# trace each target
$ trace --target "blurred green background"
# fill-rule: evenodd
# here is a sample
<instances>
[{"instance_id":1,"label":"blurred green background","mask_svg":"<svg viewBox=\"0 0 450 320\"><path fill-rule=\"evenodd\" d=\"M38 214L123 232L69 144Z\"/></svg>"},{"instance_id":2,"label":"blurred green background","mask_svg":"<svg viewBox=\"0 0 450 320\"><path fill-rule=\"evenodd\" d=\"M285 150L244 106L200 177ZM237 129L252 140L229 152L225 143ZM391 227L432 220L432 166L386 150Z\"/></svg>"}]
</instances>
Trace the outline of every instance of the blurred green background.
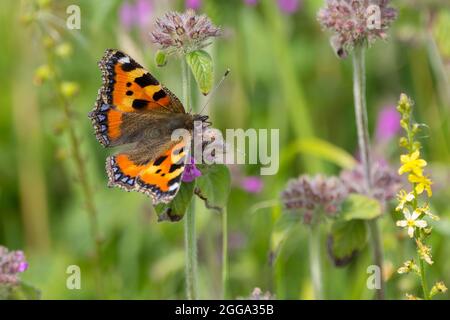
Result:
<instances>
[{"instance_id":1,"label":"blurred green background","mask_svg":"<svg viewBox=\"0 0 450 320\"><path fill-rule=\"evenodd\" d=\"M119 48L140 62L177 95L181 96L181 66L173 59L165 68L156 68L153 58L156 49L151 43L148 35L155 18L170 10L185 10L185 1L148 0L145 10L132 0L126 2L136 10L130 21L124 14L123 1L7 1L0 2L0 244L25 251L30 264L22 279L40 289L44 299L172 299L185 297L184 274L183 223L157 222L149 197L106 187L105 158L112 152L102 148L95 139L87 114L93 107L102 79L97 63L106 48ZM229 298L247 297L256 286L280 299L307 299L313 297L308 266L307 229L297 222L286 235L276 227L281 215L281 207L276 200L289 178L305 173L339 174L340 168L337 154L326 158L313 148L312 137L326 141L349 154L355 155L357 145L353 105L351 59L339 60L332 52L327 35L315 19L323 0L292 1L298 5L289 8L274 0L248 1L203 0L197 11L208 15L225 32L208 50L214 58L217 79L228 68L233 70L213 99L208 111L216 128L280 128L280 169L277 175L260 177L264 185L261 192L248 193L240 183L240 177L259 175L258 165L233 167L234 183L228 206L229 226ZM392 25L388 42L379 41L367 52L367 89L370 127L376 152L395 168L399 166L396 136L381 141L375 133L383 118L378 116L383 108L395 105L402 91L416 100L415 119L428 125L423 139L424 157L430 164L434 184L433 209L441 218L431 239L435 264L427 269L430 281L441 280L450 285L450 123L450 10L443 5L448 1L392 1L399 10L399 19ZM67 120L50 84L40 82L35 70L47 63L45 49L48 36L71 47L74 52L55 61L63 79L79 84L79 94L71 100L72 117L99 217L101 244L102 293L96 291L92 259L94 248L89 229L89 220L70 148ZM198 205L199 298L221 298L221 216ZM418 279L413 276L398 276L394 270L414 253L414 246L395 225L389 211L381 221L386 259L388 298L401 300L406 292L420 292ZM325 297L332 299L369 299L373 293L366 288L366 268L370 263L370 250L364 250L347 268L334 268L323 247ZM81 266L82 290L66 289L66 268L70 265ZM81 30L65 29L67 5L77 4L81 11ZM139 22L138 14L145 14L145 22ZM196 103L201 106L203 98L197 97Z\"/></svg>"}]
</instances>

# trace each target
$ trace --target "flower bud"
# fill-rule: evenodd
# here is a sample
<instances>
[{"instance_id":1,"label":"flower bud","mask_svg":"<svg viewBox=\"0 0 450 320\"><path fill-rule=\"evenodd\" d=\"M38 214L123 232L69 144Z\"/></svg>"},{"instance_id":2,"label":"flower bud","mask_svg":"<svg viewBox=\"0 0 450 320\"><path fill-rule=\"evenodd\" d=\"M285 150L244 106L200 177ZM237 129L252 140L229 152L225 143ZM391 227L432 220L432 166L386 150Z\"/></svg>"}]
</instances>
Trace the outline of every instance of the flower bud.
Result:
<instances>
[{"instance_id":1,"label":"flower bud","mask_svg":"<svg viewBox=\"0 0 450 320\"><path fill-rule=\"evenodd\" d=\"M38 67L35 71L34 78L34 82L36 85L40 85L46 81L53 78L54 74L53 70L49 67L51 66L45 64Z\"/></svg>"},{"instance_id":2,"label":"flower bud","mask_svg":"<svg viewBox=\"0 0 450 320\"><path fill-rule=\"evenodd\" d=\"M167 63L167 56L165 52L161 50L158 50L155 55L155 64L159 67L164 67Z\"/></svg>"},{"instance_id":3,"label":"flower bud","mask_svg":"<svg viewBox=\"0 0 450 320\"><path fill-rule=\"evenodd\" d=\"M55 54L60 57L62 58L66 58L72 55L73 51L73 49L70 43L66 42L64 42L60 44L55 48Z\"/></svg>"},{"instance_id":4,"label":"flower bud","mask_svg":"<svg viewBox=\"0 0 450 320\"><path fill-rule=\"evenodd\" d=\"M78 93L79 89L79 85L75 82L63 82L60 87L61 92L66 98L70 98L74 96Z\"/></svg>"}]
</instances>

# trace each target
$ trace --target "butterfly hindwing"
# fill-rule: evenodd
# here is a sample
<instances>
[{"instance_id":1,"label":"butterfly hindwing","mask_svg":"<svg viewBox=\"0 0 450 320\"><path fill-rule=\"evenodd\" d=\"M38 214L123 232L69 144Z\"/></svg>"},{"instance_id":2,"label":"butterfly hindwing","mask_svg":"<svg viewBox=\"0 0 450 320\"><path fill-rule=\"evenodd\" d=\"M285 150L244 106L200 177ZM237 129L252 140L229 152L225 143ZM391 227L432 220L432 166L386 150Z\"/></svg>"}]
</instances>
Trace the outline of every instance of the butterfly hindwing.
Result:
<instances>
[{"instance_id":1,"label":"butterfly hindwing","mask_svg":"<svg viewBox=\"0 0 450 320\"><path fill-rule=\"evenodd\" d=\"M125 115L130 113L145 116L149 119L148 114L160 114L185 113L184 108L176 96L163 86L152 75L133 59L121 51L108 49L99 63L102 74L103 84L98 93L97 101L93 110L89 115L93 123L98 141L105 147L131 142L126 135L136 137L137 132L131 132L127 129L137 130L146 125L144 117L141 121L128 122L131 118L136 121L136 117L132 117Z\"/></svg>"},{"instance_id":2,"label":"butterfly hindwing","mask_svg":"<svg viewBox=\"0 0 450 320\"><path fill-rule=\"evenodd\" d=\"M186 157L185 143L182 141L178 142L172 142L156 147L164 152L154 152L157 156L151 155L152 160L143 160L149 154L142 151L142 149L138 149L108 157L106 165L109 179L109 186L117 186L128 191L139 191L151 197L154 205L160 202L168 203L173 199L178 191L181 184L181 180L184 170L184 165Z\"/></svg>"}]
</instances>

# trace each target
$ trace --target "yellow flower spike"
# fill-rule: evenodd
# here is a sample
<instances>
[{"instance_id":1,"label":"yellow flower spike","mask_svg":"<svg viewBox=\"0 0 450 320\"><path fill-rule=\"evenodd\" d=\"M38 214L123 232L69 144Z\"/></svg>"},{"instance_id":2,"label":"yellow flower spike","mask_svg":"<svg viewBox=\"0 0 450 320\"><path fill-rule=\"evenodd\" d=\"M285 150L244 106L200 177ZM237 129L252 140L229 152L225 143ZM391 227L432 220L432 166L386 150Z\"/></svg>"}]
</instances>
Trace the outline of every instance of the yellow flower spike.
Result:
<instances>
[{"instance_id":1,"label":"yellow flower spike","mask_svg":"<svg viewBox=\"0 0 450 320\"><path fill-rule=\"evenodd\" d=\"M417 175L412 174L408 176L408 180L412 183L415 184L415 190L417 194L422 194L425 189L429 197L433 196L432 195L432 190L431 188L432 182L428 177L421 175L419 176Z\"/></svg>"},{"instance_id":2,"label":"yellow flower spike","mask_svg":"<svg viewBox=\"0 0 450 320\"><path fill-rule=\"evenodd\" d=\"M426 166L427 162L424 160L419 158L420 154L419 150L415 150L412 154L408 155L401 155L401 156L400 160L403 165L399 168L398 173L400 175L407 172L411 172L418 176L421 176L423 172L422 168Z\"/></svg>"}]
</instances>

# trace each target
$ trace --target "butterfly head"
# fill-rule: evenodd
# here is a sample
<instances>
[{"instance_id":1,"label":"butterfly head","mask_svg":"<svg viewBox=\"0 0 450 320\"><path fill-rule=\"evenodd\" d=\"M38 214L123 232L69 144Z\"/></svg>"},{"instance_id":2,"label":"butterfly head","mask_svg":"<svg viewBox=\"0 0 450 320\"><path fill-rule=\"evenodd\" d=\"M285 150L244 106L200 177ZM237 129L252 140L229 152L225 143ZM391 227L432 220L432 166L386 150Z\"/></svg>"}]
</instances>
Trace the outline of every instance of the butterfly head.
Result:
<instances>
[{"instance_id":1,"label":"butterfly head","mask_svg":"<svg viewBox=\"0 0 450 320\"><path fill-rule=\"evenodd\" d=\"M192 116L193 123L195 126L195 122L201 122L202 124L202 128L204 128L208 127L212 124L209 120L208 122L209 116L200 114L195 114L193 115Z\"/></svg>"},{"instance_id":2,"label":"butterfly head","mask_svg":"<svg viewBox=\"0 0 450 320\"><path fill-rule=\"evenodd\" d=\"M208 121L209 117L210 116L199 114L194 114L193 117L194 122L197 121L202 121L200 122L210 124L212 123Z\"/></svg>"}]
</instances>

